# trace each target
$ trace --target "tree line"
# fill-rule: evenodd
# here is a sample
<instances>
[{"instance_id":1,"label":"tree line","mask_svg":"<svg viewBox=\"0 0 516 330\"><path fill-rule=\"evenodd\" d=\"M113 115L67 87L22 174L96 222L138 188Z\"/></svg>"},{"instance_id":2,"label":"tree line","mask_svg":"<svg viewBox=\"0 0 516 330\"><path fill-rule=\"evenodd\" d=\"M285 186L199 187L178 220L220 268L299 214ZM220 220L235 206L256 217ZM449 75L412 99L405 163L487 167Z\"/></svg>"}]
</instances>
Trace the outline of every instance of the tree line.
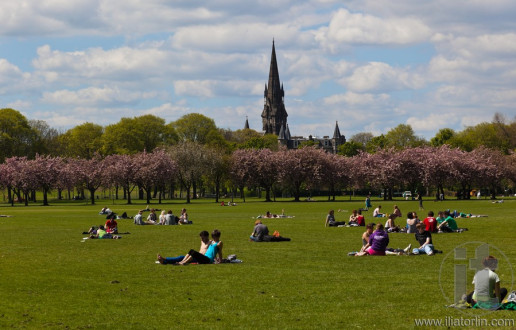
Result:
<instances>
[{"instance_id":1,"label":"tree line","mask_svg":"<svg viewBox=\"0 0 516 330\"><path fill-rule=\"evenodd\" d=\"M415 137L410 125L399 125L384 135L374 136L370 133L357 133L339 148L339 155L326 153L314 146L305 146L295 150L280 149L275 135L264 135L249 129L233 131L217 128L213 120L200 114L188 114L166 125L164 119L151 115L121 119L118 123L104 127L91 123L83 124L61 133L41 121L28 120L15 109L0 109L0 143L1 147L0 184L6 190L10 202L35 200L35 191L43 192L43 204L48 205L47 193L56 189L60 198L73 198L77 191L83 198L85 190L90 192L91 203L95 203L95 192L101 188L113 188L118 199L119 190L131 204L131 193L136 189L140 198L149 201L153 199L173 198L174 191L184 191L187 201L205 193L214 194L217 202L221 191L235 193L239 191L243 199L245 188L263 191L268 202L280 194L288 194L298 201L303 193L314 189L328 191L328 198L334 198L339 191L356 189L382 191L385 199L392 198L394 191L404 189L423 191L438 195L444 193L444 189L456 191L459 198L469 198L469 191L474 187L486 189L493 195L501 188L514 188L516 167L514 152L515 122L506 123L502 116L496 115L492 123L485 123L457 132L447 129L440 130L430 141Z\"/></svg>"}]
</instances>

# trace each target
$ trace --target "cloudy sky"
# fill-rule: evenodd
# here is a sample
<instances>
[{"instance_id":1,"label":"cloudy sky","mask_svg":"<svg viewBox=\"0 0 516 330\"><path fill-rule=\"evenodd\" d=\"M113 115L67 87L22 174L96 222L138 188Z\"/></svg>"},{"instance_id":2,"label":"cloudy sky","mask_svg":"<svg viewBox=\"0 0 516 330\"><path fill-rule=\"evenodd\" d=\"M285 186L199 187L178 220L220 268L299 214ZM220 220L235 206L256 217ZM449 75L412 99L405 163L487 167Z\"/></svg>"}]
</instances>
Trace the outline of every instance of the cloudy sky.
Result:
<instances>
[{"instance_id":1,"label":"cloudy sky","mask_svg":"<svg viewBox=\"0 0 516 330\"><path fill-rule=\"evenodd\" d=\"M218 127L233 129L242 129L247 115L252 129L261 130L261 112L263 108L263 90L268 78L272 41L275 40L280 77L285 89L285 101L291 133L295 135L331 135L336 121L347 138L360 132L384 133L401 123L411 125L418 136L430 138L441 128L448 127L457 130L492 119L496 111L513 120L516 114L516 6L515 0L400 0L392 1L370 0L258 0L253 2L237 0L26 0L22 1L1 1L0 7L0 108L8 107L20 110L27 118L45 120L50 126L64 130L88 121L104 125L118 122L120 118L154 114L171 122L188 113L198 112L214 119Z\"/></svg>"}]
</instances>

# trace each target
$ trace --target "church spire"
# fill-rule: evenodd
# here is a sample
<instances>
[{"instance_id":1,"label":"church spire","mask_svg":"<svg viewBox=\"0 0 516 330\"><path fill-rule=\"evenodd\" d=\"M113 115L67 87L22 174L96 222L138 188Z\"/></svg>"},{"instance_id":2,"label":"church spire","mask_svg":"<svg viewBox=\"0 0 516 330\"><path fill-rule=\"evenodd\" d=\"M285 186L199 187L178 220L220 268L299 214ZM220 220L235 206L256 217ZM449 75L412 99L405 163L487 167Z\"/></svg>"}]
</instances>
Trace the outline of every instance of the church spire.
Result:
<instances>
[{"instance_id":1,"label":"church spire","mask_svg":"<svg viewBox=\"0 0 516 330\"><path fill-rule=\"evenodd\" d=\"M281 128L287 124L287 115L284 104L284 91L283 86L280 81L275 48L275 44L273 39L270 66L268 83L264 92L265 96L264 107L262 114L263 130L267 133L279 135Z\"/></svg>"},{"instance_id":2,"label":"church spire","mask_svg":"<svg viewBox=\"0 0 516 330\"><path fill-rule=\"evenodd\" d=\"M246 119L244 129L249 129L248 116L246 116Z\"/></svg>"},{"instance_id":3,"label":"church spire","mask_svg":"<svg viewBox=\"0 0 516 330\"><path fill-rule=\"evenodd\" d=\"M336 123L334 132L333 139L339 139L341 136L340 130L338 124L337 120Z\"/></svg>"}]
</instances>

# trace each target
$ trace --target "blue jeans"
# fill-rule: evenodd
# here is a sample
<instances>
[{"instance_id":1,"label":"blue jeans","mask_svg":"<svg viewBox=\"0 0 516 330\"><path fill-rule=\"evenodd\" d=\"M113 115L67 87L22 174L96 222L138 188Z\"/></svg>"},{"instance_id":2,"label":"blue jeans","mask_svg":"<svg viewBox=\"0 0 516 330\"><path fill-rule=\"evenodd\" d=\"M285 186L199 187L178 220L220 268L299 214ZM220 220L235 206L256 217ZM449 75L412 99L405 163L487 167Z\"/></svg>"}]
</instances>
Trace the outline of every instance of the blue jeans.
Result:
<instances>
[{"instance_id":1,"label":"blue jeans","mask_svg":"<svg viewBox=\"0 0 516 330\"><path fill-rule=\"evenodd\" d=\"M171 264L179 262L183 260L184 258L184 256L179 256L175 257L171 257L165 258L164 257L163 264Z\"/></svg>"},{"instance_id":2,"label":"blue jeans","mask_svg":"<svg viewBox=\"0 0 516 330\"><path fill-rule=\"evenodd\" d=\"M422 254L424 253L429 254L433 253L433 251L434 249L432 244L426 244L422 249L418 248L414 248L412 252L414 253L412 254Z\"/></svg>"}]
</instances>

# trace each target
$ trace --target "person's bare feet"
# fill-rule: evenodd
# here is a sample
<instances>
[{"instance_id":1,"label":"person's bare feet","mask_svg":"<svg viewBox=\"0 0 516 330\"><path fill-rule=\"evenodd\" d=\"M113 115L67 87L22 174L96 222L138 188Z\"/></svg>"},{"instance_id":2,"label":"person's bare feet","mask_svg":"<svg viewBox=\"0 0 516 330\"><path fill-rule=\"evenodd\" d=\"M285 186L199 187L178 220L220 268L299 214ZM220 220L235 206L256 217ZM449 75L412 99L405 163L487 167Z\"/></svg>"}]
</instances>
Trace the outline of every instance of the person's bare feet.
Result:
<instances>
[{"instance_id":1,"label":"person's bare feet","mask_svg":"<svg viewBox=\"0 0 516 330\"><path fill-rule=\"evenodd\" d=\"M164 259L158 252L157 256L157 260L162 264L164 263Z\"/></svg>"}]
</instances>

